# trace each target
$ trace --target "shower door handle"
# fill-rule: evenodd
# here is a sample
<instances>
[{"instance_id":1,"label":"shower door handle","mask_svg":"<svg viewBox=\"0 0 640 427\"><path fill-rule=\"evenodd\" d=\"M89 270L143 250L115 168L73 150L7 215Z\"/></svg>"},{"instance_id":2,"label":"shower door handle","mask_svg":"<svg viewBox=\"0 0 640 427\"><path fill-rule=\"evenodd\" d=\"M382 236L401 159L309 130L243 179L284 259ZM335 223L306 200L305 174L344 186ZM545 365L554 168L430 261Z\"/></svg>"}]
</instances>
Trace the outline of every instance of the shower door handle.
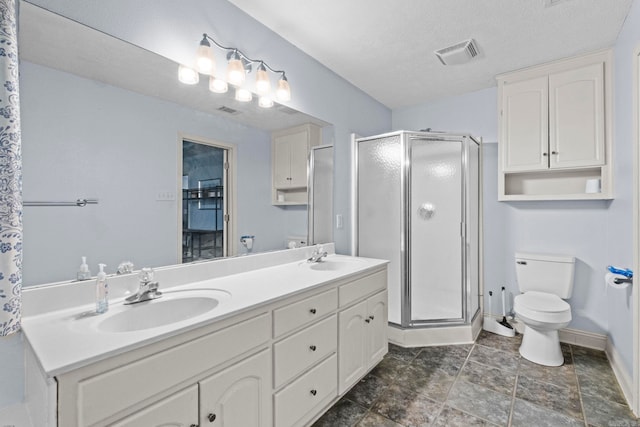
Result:
<instances>
[{"instance_id":1,"label":"shower door handle","mask_svg":"<svg viewBox=\"0 0 640 427\"><path fill-rule=\"evenodd\" d=\"M428 203L422 203L419 207L417 211L418 215L425 221L431 219L435 214L435 205L427 202Z\"/></svg>"}]
</instances>

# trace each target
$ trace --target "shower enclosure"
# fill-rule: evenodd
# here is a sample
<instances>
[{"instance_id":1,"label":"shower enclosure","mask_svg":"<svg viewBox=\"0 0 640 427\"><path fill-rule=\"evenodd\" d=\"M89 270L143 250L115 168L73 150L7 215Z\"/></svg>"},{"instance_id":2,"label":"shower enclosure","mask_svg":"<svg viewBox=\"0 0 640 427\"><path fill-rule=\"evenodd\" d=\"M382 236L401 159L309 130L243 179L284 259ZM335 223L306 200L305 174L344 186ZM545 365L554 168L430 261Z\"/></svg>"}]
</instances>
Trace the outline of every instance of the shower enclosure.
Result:
<instances>
[{"instance_id":1,"label":"shower enclosure","mask_svg":"<svg viewBox=\"0 0 640 427\"><path fill-rule=\"evenodd\" d=\"M480 143L470 136L440 133L399 131L355 140L355 165L357 204L355 208L357 252L358 256L389 259L389 322L403 329L470 325L474 319L479 319L479 287Z\"/></svg>"}]
</instances>

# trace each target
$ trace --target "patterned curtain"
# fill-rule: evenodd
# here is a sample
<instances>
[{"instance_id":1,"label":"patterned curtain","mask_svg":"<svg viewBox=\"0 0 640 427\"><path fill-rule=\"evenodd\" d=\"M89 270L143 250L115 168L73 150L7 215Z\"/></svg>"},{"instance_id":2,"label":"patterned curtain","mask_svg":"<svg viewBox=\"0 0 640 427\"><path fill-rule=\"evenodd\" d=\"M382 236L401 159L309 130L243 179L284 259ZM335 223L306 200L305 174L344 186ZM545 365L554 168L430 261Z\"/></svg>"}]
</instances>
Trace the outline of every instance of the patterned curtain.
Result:
<instances>
[{"instance_id":1,"label":"patterned curtain","mask_svg":"<svg viewBox=\"0 0 640 427\"><path fill-rule=\"evenodd\" d=\"M0 0L0 169L0 308L0 337L20 330L22 274L22 171L20 117L18 81L17 6L18 0Z\"/></svg>"}]
</instances>

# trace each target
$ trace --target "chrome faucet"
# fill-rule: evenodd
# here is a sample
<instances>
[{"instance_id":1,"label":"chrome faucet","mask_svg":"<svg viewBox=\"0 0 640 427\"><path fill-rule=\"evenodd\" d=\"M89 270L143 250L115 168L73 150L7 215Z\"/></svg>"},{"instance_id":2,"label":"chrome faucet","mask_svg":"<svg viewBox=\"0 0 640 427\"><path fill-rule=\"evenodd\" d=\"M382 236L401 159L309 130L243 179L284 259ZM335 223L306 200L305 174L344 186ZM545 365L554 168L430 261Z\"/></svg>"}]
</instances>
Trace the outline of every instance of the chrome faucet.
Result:
<instances>
[{"instance_id":1,"label":"chrome faucet","mask_svg":"<svg viewBox=\"0 0 640 427\"><path fill-rule=\"evenodd\" d=\"M323 251L323 249L322 245L317 245L314 251L311 256L307 261L311 263L316 263L321 262L322 258L326 257L329 254L325 251Z\"/></svg>"},{"instance_id":2,"label":"chrome faucet","mask_svg":"<svg viewBox=\"0 0 640 427\"><path fill-rule=\"evenodd\" d=\"M159 282L153 282L153 270L150 268L143 268L140 273L139 278L140 279L138 292L126 298L124 304L133 304L159 298L163 295L158 289L159 287Z\"/></svg>"}]
</instances>

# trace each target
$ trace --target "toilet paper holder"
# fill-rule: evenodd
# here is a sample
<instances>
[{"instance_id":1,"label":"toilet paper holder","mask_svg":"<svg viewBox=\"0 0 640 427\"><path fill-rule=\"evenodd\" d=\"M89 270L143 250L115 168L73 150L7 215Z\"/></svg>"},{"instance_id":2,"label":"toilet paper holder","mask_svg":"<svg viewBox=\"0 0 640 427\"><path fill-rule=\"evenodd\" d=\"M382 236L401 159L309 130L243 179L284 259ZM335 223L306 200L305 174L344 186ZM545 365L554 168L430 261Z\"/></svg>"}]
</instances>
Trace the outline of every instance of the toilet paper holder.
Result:
<instances>
[{"instance_id":1,"label":"toilet paper holder","mask_svg":"<svg viewBox=\"0 0 640 427\"><path fill-rule=\"evenodd\" d=\"M624 277L617 277L612 281L616 284L633 283L633 271L629 269L622 269L609 265L607 268L611 273L623 276Z\"/></svg>"}]
</instances>

